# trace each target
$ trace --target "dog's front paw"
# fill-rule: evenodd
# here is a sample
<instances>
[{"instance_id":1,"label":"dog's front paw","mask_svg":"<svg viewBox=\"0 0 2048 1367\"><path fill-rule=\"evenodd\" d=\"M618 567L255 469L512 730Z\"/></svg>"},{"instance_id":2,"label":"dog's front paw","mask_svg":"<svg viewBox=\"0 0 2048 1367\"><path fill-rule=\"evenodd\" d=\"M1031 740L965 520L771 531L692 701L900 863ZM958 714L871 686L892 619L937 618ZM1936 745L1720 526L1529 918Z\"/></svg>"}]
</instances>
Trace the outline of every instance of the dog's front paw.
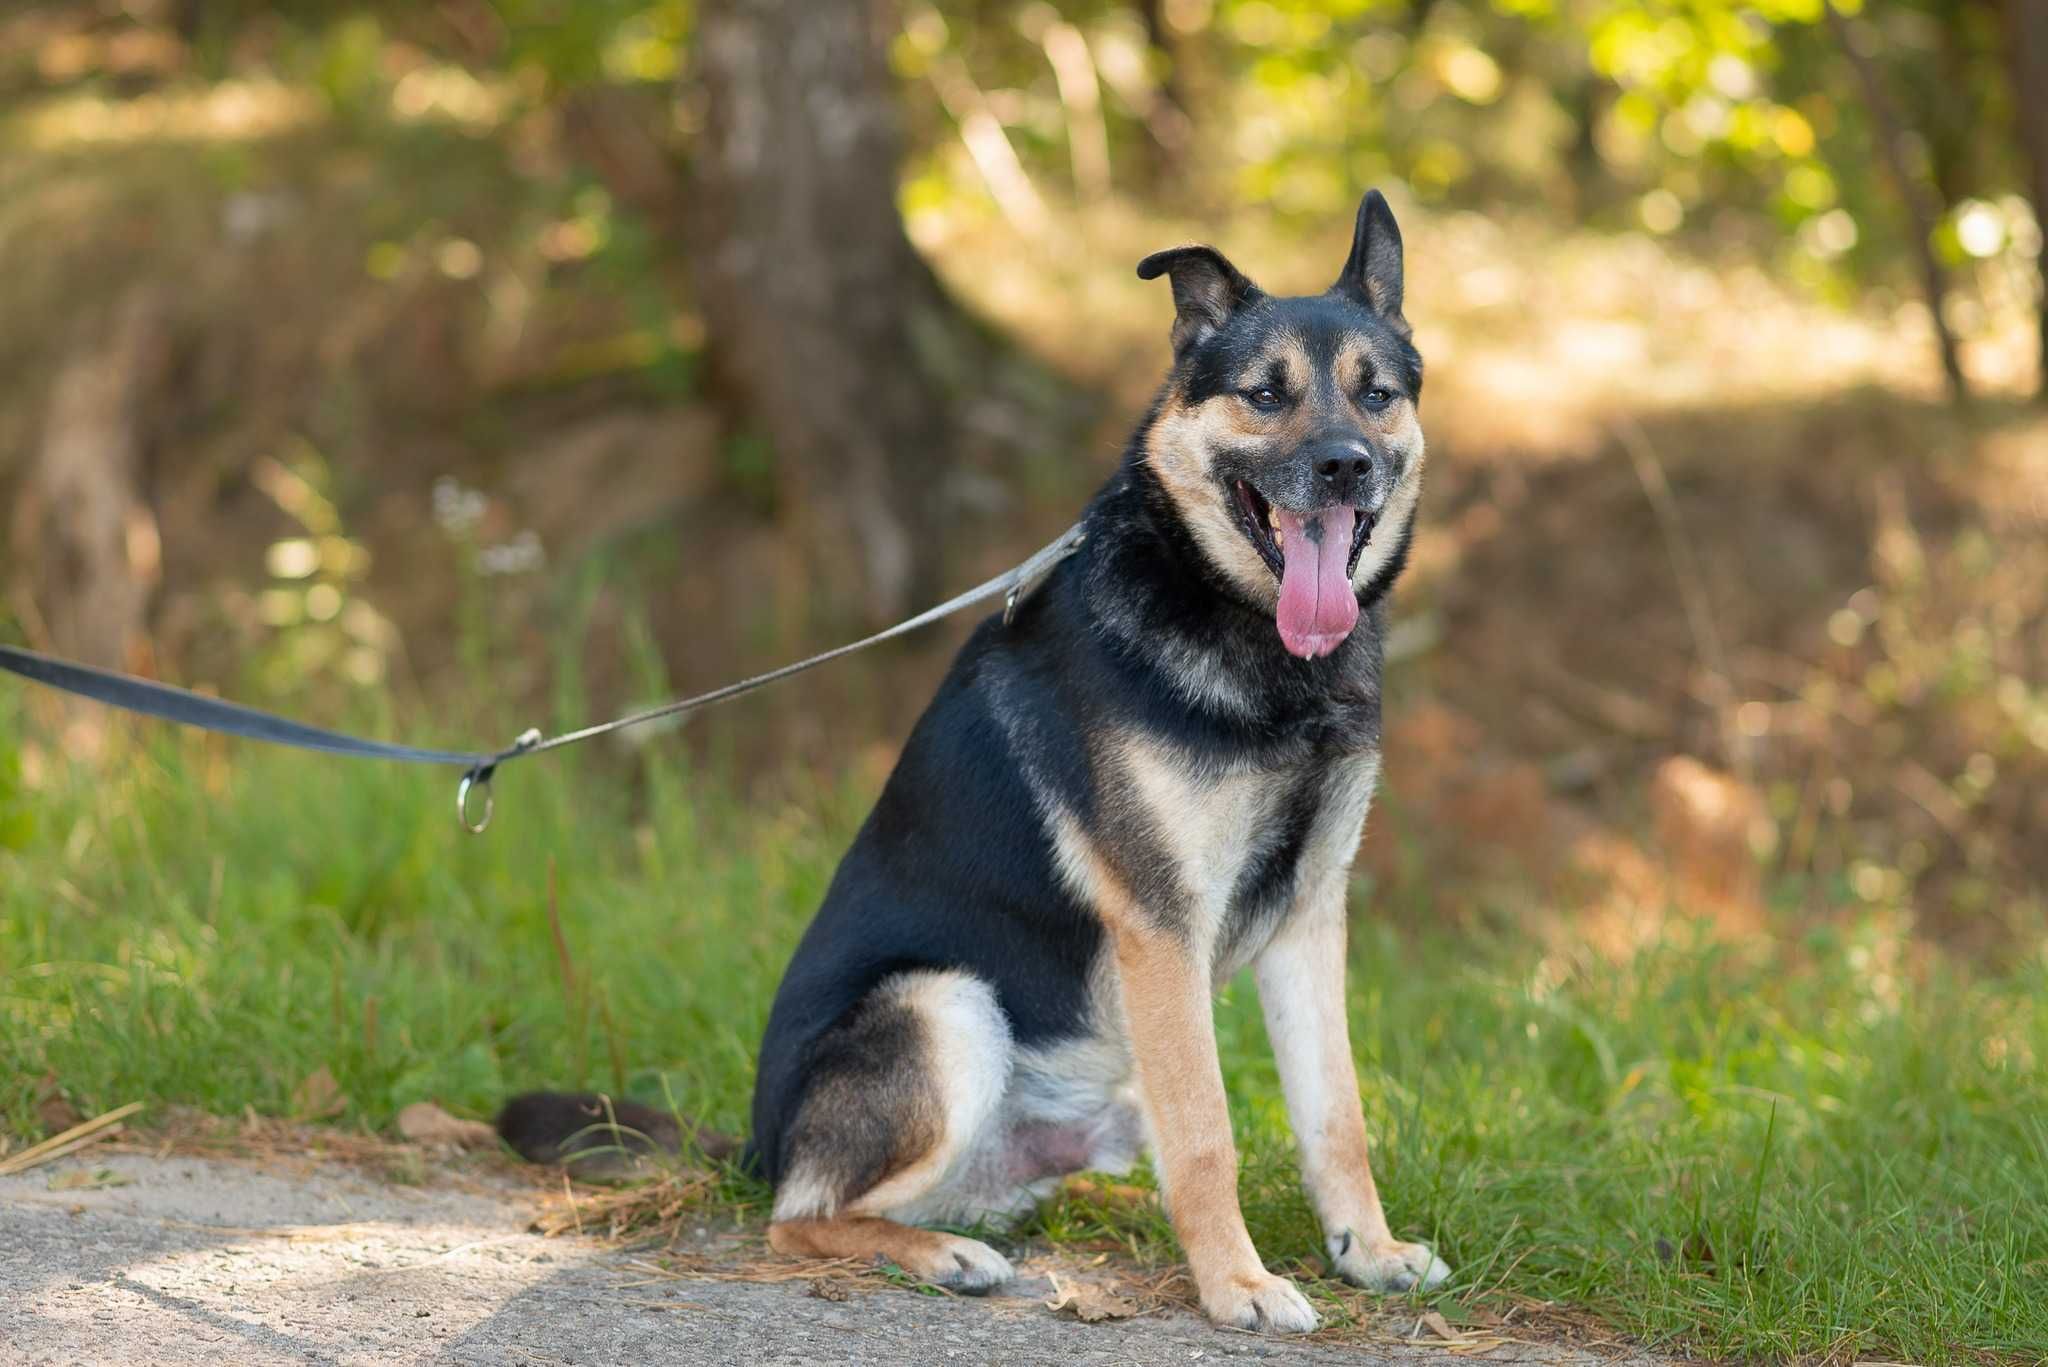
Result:
<instances>
[{"instance_id":1,"label":"dog's front paw","mask_svg":"<svg viewBox=\"0 0 2048 1367\"><path fill-rule=\"evenodd\" d=\"M933 1284L961 1294L982 1295L1014 1278L1013 1267L1003 1255L980 1241L957 1235L941 1235L933 1249L926 1256L904 1263L905 1269Z\"/></svg>"},{"instance_id":2,"label":"dog's front paw","mask_svg":"<svg viewBox=\"0 0 2048 1367\"><path fill-rule=\"evenodd\" d=\"M1319 1317L1296 1287L1287 1279L1262 1271L1233 1276L1214 1289L1203 1289L1202 1304L1210 1319L1217 1324L1265 1333L1293 1334L1311 1332L1319 1326Z\"/></svg>"},{"instance_id":3,"label":"dog's front paw","mask_svg":"<svg viewBox=\"0 0 2048 1367\"><path fill-rule=\"evenodd\" d=\"M1425 1245L1385 1240L1369 1245L1347 1230L1329 1238L1328 1243L1333 1269L1348 1284L1383 1293L1433 1290L1449 1279L1452 1270Z\"/></svg>"}]
</instances>

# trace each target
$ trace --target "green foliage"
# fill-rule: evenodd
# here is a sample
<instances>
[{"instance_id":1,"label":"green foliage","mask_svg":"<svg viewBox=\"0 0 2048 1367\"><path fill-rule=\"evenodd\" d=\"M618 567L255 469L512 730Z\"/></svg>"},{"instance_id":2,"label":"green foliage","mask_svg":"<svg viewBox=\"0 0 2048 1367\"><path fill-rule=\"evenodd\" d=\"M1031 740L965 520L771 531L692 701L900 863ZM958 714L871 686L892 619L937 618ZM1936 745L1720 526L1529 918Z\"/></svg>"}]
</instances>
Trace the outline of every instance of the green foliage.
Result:
<instances>
[{"instance_id":1,"label":"green foliage","mask_svg":"<svg viewBox=\"0 0 2048 1367\"><path fill-rule=\"evenodd\" d=\"M557 88L570 88L602 82L641 83L673 81L681 71L696 7L690 0L516 0L492 0L504 40L501 60L513 65L532 64Z\"/></svg>"},{"instance_id":2,"label":"green foliage","mask_svg":"<svg viewBox=\"0 0 2048 1367\"><path fill-rule=\"evenodd\" d=\"M1822 287L1906 280L1905 219L1876 145L1870 112L1819 0L1349 0L1184 0L1162 5L1164 31L1148 36L1121 4L1060 7L1087 35L1098 70L1131 73L1110 82L1105 106L1118 182L1143 181L1147 193L1266 202L1284 213L1323 216L1346 211L1362 182L1395 177L1424 200L1484 209L1530 208L1783 256L1785 265ZM1996 210L1965 250L1949 222L1937 240L1955 263L2029 263L2038 236L2025 211L1995 8L1958 0L1915 0L1854 17L1871 35L1881 75L1900 108L1920 175L1960 214L1971 202ZM897 56L922 144L969 182L923 79L944 61L957 60L985 87L1019 154L1041 182L1061 183L1077 123L1040 48L1047 5L996 6L959 0L913 9ZM1177 92L1196 130L1167 184L1132 176L1150 156L1146 89Z\"/></svg>"},{"instance_id":3,"label":"green foliage","mask_svg":"<svg viewBox=\"0 0 2048 1367\"><path fill-rule=\"evenodd\" d=\"M1768 255L1824 291L1907 281L1906 219L1884 169L1869 108L1819 0L1165 0L1145 6L1111 0L925 0L905 6L891 53L914 151L909 202L984 202L979 174L961 146L961 120L984 109L1036 186L1093 195L1106 187L1177 208L1249 200L1288 214L1326 216L1349 208L1361 183L1392 177L1424 200L1490 211L1525 207ZM366 0L203 5L189 37L198 70L213 75L264 69L318 89L344 121L376 113L390 100L392 74L425 59L454 65L486 85L503 118L521 110L557 110L590 85L670 87L688 71L697 0L497 0L461 11ZM1935 241L1951 262L1985 278L2028 268L2039 245L2038 216L2027 211L1998 8L1975 0L1906 0L1875 7L1846 2L1904 119L1914 172L1948 210ZM685 147L698 113L685 97L668 132ZM1098 139L1108 166L1092 168Z\"/></svg>"}]
</instances>

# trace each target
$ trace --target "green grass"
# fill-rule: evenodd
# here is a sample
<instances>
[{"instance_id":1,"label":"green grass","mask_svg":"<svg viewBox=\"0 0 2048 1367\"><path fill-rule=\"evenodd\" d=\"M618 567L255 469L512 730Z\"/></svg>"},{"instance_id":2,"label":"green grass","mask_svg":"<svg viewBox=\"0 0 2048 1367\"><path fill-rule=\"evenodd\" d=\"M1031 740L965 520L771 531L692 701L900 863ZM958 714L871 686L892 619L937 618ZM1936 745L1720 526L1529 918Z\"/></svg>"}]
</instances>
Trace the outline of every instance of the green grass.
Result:
<instances>
[{"instance_id":1,"label":"green grass","mask_svg":"<svg viewBox=\"0 0 2048 1367\"><path fill-rule=\"evenodd\" d=\"M498 825L480 840L454 826L451 775L210 743L151 729L123 760L93 771L42 755L40 779L26 783L16 699L0 692L0 1124L28 1135L39 1078L50 1071L87 1112L138 1098L288 1114L300 1080L326 1066L348 1100L338 1123L377 1127L418 1098L485 1116L508 1091L541 1083L672 1092L682 1108L717 1126L743 1130L754 1046L775 979L868 795L847 784L741 805L727 786L657 758L628 777L570 753L512 767L500 780ZM1948 1363L1987 1353L2032 1362L2048 1354L2048 970L2039 956L1976 972L1938 958L1904 971L1883 928L1795 932L1742 948L1665 943L1623 963L1551 957L1514 938L1433 932L1429 907L1379 906L1364 888L1353 946L1353 1026L1382 1189L1399 1232L1432 1241L1458 1270L1452 1297L1507 1292L1580 1305L1644 1340L1706 1354L1784 1359L1829 1353ZM1253 992L1241 981L1218 1007L1254 1237L1276 1263L1316 1249ZM1103 1218L1068 1202L1045 1214L1039 1237L1114 1239L1149 1261L1174 1256L1164 1222L1143 1212ZM549 918L551 884L573 966L567 985Z\"/></svg>"}]
</instances>

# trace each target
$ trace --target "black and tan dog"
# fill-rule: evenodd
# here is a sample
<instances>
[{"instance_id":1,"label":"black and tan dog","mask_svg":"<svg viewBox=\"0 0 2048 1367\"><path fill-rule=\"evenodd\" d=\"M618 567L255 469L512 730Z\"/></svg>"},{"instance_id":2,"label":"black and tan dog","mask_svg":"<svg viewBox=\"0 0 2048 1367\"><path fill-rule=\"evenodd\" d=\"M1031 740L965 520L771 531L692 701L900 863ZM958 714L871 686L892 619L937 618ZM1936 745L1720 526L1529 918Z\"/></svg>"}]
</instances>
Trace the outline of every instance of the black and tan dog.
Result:
<instances>
[{"instance_id":1,"label":"black and tan dog","mask_svg":"<svg viewBox=\"0 0 2048 1367\"><path fill-rule=\"evenodd\" d=\"M1269 297L1211 247L1187 246L1147 257L1138 275L1172 281L1174 367L1114 475L1086 510L1086 540L1007 624L992 618L974 632L914 732L783 979L761 1049L749 1156L776 1188L769 1240L785 1254L880 1258L954 1290L981 1291L1012 1277L1006 1258L980 1241L923 1227L1003 1223L1030 1211L1068 1172L1125 1169L1149 1140L1169 1212L1210 1316L1241 1328L1306 1332L1318 1319L1296 1287L1264 1267L1239 1211L1236 1156L1213 1028L1212 992L1246 964L1253 966L1311 1197L1335 1272L1354 1284L1391 1291L1433 1286L1449 1274L1428 1248L1393 1238L1372 1177L1345 1012L1346 884L1378 773L1385 597L1408 548L1425 455L1417 414L1422 369L1402 312L1402 241L1385 199L1373 191L1361 205L1350 255L1332 289L1312 297ZM509 1104L500 1131L528 1157L558 1159L592 1118L591 1099L539 1094ZM649 1129L665 1122L635 1106L619 1119Z\"/></svg>"}]
</instances>

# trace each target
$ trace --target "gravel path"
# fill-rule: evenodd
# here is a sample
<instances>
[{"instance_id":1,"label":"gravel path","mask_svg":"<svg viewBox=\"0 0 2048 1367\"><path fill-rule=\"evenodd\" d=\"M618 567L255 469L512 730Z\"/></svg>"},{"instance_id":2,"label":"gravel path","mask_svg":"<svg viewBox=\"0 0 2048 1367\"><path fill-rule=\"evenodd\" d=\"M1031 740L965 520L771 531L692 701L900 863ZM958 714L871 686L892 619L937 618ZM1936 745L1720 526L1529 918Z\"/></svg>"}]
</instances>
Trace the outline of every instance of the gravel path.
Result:
<instances>
[{"instance_id":1,"label":"gravel path","mask_svg":"<svg viewBox=\"0 0 2048 1367\"><path fill-rule=\"evenodd\" d=\"M1049 1285L1027 1260L1014 1294L975 1302L858 1285L844 1302L811 1295L808 1283L652 1280L623 1254L586 1241L529 1234L534 1192L470 1177L419 1187L393 1186L351 1169L99 1153L0 1179L0 1363L21 1364L207 1363L778 1364L1239 1363L1343 1365L1473 1361L1426 1349L1363 1350L1219 1333L1192 1315L1163 1312L1120 1322L1084 1325L1043 1308ZM1587 1367L1617 1359L1509 1345L1477 1360ZM73 1186L95 1173L121 1185Z\"/></svg>"}]
</instances>

